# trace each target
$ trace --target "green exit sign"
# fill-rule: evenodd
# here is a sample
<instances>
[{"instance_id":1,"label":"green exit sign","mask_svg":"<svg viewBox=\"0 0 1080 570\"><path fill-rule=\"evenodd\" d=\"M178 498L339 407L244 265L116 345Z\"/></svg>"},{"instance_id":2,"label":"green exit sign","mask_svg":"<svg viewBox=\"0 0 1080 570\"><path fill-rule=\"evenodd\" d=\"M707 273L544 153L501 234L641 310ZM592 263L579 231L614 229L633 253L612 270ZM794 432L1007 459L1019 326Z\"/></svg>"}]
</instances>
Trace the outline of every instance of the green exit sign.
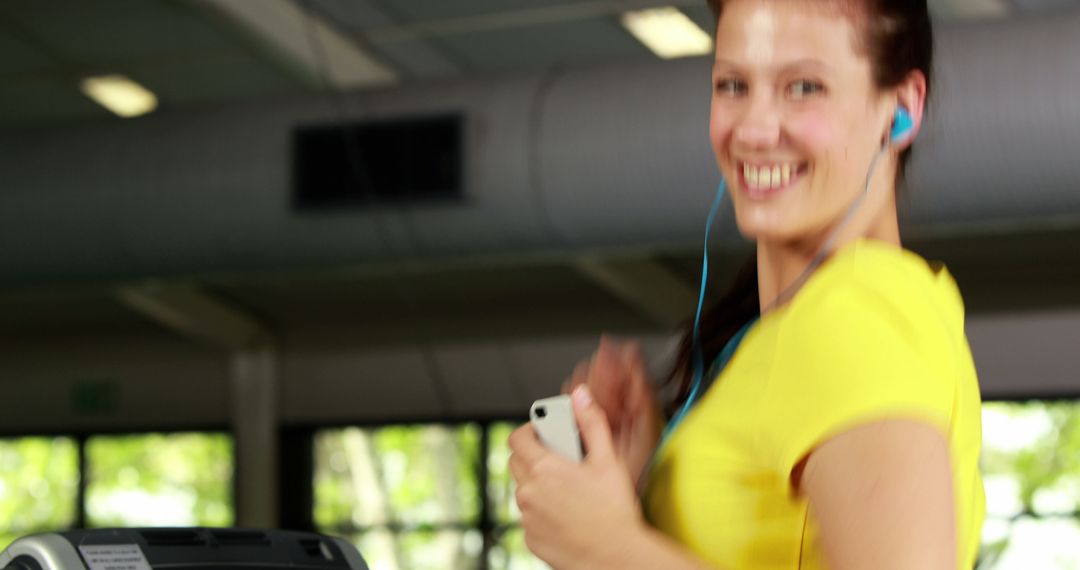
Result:
<instances>
[{"instance_id":1,"label":"green exit sign","mask_svg":"<svg viewBox=\"0 0 1080 570\"><path fill-rule=\"evenodd\" d=\"M72 390L72 408L77 413L91 415L105 415L116 413L118 397L118 388L115 382L108 380L87 380L76 382Z\"/></svg>"}]
</instances>

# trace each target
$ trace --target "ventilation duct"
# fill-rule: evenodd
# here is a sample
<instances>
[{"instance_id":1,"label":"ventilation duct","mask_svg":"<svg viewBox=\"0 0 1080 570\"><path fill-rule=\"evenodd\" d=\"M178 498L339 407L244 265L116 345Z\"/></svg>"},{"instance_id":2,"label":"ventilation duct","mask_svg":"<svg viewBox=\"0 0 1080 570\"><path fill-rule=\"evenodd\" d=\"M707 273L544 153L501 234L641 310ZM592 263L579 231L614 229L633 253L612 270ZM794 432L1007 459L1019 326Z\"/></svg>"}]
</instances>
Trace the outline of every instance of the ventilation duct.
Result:
<instances>
[{"instance_id":1,"label":"ventilation duct","mask_svg":"<svg viewBox=\"0 0 1080 570\"><path fill-rule=\"evenodd\" d=\"M268 270L293 270L383 261L612 248L662 248L695 245L718 178L707 140L709 61L697 59L564 70L526 76L419 85L347 95L205 108L126 121L51 128L8 130L0 135L0 237L0 285ZM960 25L940 30L936 97L910 173L909 226L921 231L953 231L988 224L1048 225L1080 210L1080 12L1072 11L1045 17ZM290 140L295 129L336 120L354 122L459 114L463 117L463 201L336 212L296 212L291 206ZM737 240L729 222L720 239Z\"/></svg>"}]
</instances>

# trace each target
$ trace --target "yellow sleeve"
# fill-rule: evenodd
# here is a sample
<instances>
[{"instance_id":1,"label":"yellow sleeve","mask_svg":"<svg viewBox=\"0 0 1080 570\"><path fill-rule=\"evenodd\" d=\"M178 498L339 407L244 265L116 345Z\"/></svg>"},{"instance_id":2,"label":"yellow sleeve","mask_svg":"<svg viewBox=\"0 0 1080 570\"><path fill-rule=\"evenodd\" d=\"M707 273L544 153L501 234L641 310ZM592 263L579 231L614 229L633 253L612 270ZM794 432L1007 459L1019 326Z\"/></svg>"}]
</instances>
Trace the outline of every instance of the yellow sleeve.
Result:
<instances>
[{"instance_id":1,"label":"yellow sleeve","mask_svg":"<svg viewBox=\"0 0 1080 570\"><path fill-rule=\"evenodd\" d=\"M793 468L818 446L833 437L862 424L885 419L913 419L930 423L948 437L956 384L947 329L925 298L920 298L918 287L853 280L835 281L807 293L811 295L793 309L784 322L767 382L767 414L762 442L785 484Z\"/></svg>"}]
</instances>

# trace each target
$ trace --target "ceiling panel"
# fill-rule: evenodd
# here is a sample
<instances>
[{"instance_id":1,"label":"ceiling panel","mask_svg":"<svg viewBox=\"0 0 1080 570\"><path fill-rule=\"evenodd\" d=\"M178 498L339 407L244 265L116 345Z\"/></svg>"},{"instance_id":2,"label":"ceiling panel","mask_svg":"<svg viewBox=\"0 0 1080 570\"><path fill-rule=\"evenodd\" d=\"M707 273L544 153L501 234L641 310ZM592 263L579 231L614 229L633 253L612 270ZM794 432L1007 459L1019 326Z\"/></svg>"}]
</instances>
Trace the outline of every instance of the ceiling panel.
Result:
<instances>
[{"instance_id":1,"label":"ceiling panel","mask_svg":"<svg viewBox=\"0 0 1080 570\"><path fill-rule=\"evenodd\" d=\"M699 26L711 34L715 31L715 24L711 13L704 0L697 6L683 6L678 9L686 15Z\"/></svg>"},{"instance_id":2,"label":"ceiling panel","mask_svg":"<svg viewBox=\"0 0 1080 570\"><path fill-rule=\"evenodd\" d=\"M397 41L379 43L368 41L364 34L369 30L393 28L406 23L407 18L392 4L382 5L370 0L314 0L310 5L318 15L346 34L354 38L359 44L369 48L408 77L416 79L445 77L459 74L461 66L454 62L445 49L440 49L438 38L423 37L403 38Z\"/></svg>"},{"instance_id":3,"label":"ceiling panel","mask_svg":"<svg viewBox=\"0 0 1080 570\"><path fill-rule=\"evenodd\" d=\"M128 67L123 71L156 93L164 105L177 105L241 97L254 97L302 90L304 86L267 61L238 49L234 49L203 58L190 60L177 60L158 65L141 65Z\"/></svg>"},{"instance_id":4,"label":"ceiling panel","mask_svg":"<svg viewBox=\"0 0 1080 570\"><path fill-rule=\"evenodd\" d=\"M0 32L0 75L27 73L44 70L51 66L52 62L46 57L9 34Z\"/></svg>"},{"instance_id":5,"label":"ceiling panel","mask_svg":"<svg viewBox=\"0 0 1080 570\"><path fill-rule=\"evenodd\" d=\"M445 77L460 74L462 66L451 60L445 50L441 52L431 47L435 42L428 40L419 39L380 44L375 47L375 51L395 67L405 72L408 77L419 79Z\"/></svg>"},{"instance_id":6,"label":"ceiling panel","mask_svg":"<svg viewBox=\"0 0 1080 570\"><path fill-rule=\"evenodd\" d=\"M502 72L518 70L529 70L563 64L583 64L630 57L651 57L650 53L612 18L597 18L586 20L537 25L524 28L511 28L444 37L443 41L475 72Z\"/></svg>"},{"instance_id":7,"label":"ceiling panel","mask_svg":"<svg viewBox=\"0 0 1080 570\"><path fill-rule=\"evenodd\" d=\"M50 77L38 77L30 81L22 81L11 83L0 82L0 124L12 125L33 124L44 124L82 119L111 117L110 113L82 95L73 81Z\"/></svg>"},{"instance_id":8,"label":"ceiling panel","mask_svg":"<svg viewBox=\"0 0 1080 570\"><path fill-rule=\"evenodd\" d=\"M596 4L595 0L456 0L452 1L442 0L368 0L374 4L385 6L392 5L394 10L410 20L425 21L460 18L484 15L497 14L563 6L589 4Z\"/></svg>"},{"instance_id":9,"label":"ceiling panel","mask_svg":"<svg viewBox=\"0 0 1080 570\"><path fill-rule=\"evenodd\" d=\"M118 62L161 58L192 57L229 48L234 45L232 41L192 11L161 0L97 0L90 2L75 0L50 0L45 2L30 0L8 0L3 12L20 30L47 45L67 63L85 67L109 66Z\"/></svg>"},{"instance_id":10,"label":"ceiling panel","mask_svg":"<svg viewBox=\"0 0 1080 570\"><path fill-rule=\"evenodd\" d=\"M368 0L309 0L309 5L314 11L327 18L340 28L349 29L361 29L391 26L401 24L392 17L394 12L388 8L381 8L375 2Z\"/></svg>"}]
</instances>

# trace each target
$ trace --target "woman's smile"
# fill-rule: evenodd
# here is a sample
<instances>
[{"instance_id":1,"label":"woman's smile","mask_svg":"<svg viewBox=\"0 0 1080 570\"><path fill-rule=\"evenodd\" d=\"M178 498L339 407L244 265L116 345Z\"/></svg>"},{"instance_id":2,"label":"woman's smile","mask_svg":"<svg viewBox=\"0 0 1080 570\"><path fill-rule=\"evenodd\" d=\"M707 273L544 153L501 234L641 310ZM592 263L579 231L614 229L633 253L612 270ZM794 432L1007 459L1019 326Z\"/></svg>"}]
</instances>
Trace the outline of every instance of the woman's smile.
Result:
<instances>
[{"instance_id":1,"label":"woman's smile","mask_svg":"<svg viewBox=\"0 0 1080 570\"><path fill-rule=\"evenodd\" d=\"M769 199L794 186L805 176L809 169L808 162L788 161L762 161L738 161L737 166L739 174L739 187L750 200L764 200Z\"/></svg>"}]
</instances>

